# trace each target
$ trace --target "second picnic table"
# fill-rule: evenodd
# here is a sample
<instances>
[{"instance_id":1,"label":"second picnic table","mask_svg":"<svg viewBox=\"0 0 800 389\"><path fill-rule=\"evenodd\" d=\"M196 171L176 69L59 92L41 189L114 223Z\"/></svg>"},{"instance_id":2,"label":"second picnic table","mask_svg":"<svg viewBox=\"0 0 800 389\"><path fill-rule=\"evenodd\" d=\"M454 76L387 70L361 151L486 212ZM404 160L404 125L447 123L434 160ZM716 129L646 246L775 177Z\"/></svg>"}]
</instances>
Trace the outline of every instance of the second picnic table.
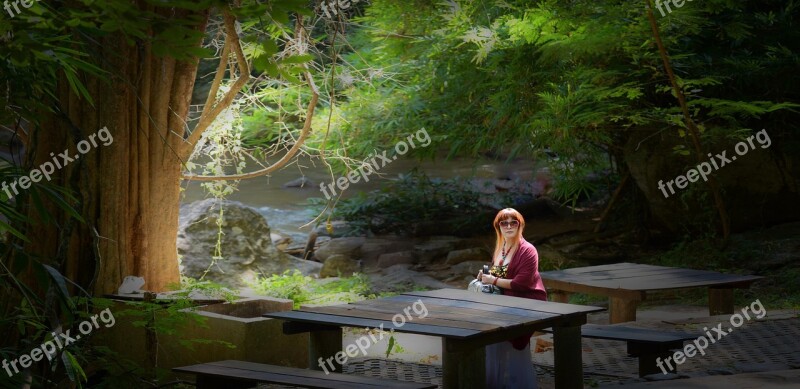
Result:
<instances>
[{"instance_id":1,"label":"second picnic table","mask_svg":"<svg viewBox=\"0 0 800 389\"><path fill-rule=\"evenodd\" d=\"M612 324L636 320L636 309L638 304L646 298L646 294L651 291L703 287L708 287L709 315L733 314L733 288L749 288L751 283L764 277L757 276L724 274L718 272L630 263L614 264L575 268L557 271L541 272L542 279L553 301L567 302L570 293L586 293L609 297L609 319Z\"/></svg>"}]
</instances>

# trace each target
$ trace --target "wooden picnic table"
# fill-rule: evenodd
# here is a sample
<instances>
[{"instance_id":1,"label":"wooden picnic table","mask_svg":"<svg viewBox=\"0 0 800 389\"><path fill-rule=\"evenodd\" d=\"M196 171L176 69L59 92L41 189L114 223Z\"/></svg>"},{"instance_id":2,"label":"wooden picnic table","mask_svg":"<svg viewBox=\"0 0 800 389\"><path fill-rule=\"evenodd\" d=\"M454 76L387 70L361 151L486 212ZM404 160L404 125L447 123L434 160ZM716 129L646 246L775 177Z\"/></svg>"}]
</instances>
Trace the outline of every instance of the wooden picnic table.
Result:
<instances>
[{"instance_id":1,"label":"wooden picnic table","mask_svg":"<svg viewBox=\"0 0 800 389\"><path fill-rule=\"evenodd\" d=\"M455 289L441 289L432 291L402 293L396 296L332 306L314 307L302 307L298 310L263 314L267 317L285 320L283 331L288 334L310 332L309 353L309 368L320 370L318 359L326 360L342 351L342 327L381 328L401 332L442 337L443 388L483 388L485 384L485 346L507 340L552 326L553 330L556 387L566 389L583 387L581 343L581 325L586 324L586 314L603 310L603 308L542 301L509 296L485 294ZM412 319L396 325L400 320L392 320L398 313L408 318L404 311L420 300L429 314L423 318L410 311Z\"/></svg>"},{"instance_id":2,"label":"wooden picnic table","mask_svg":"<svg viewBox=\"0 0 800 389\"><path fill-rule=\"evenodd\" d=\"M717 272L630 263L618 263L616 264L575 268L565 270L541 272L542 279L553 301L567 302L570 293L585 293L610 297L609 306L610 320L612 324L636 320L636 309L638 304L646 298L646 292L701 287L708 287L709 315L732 314L734 309L733 290L737 288L749 288L751 283L764 277L757 276L725 274Z\"/></svg>"}]
</instances>

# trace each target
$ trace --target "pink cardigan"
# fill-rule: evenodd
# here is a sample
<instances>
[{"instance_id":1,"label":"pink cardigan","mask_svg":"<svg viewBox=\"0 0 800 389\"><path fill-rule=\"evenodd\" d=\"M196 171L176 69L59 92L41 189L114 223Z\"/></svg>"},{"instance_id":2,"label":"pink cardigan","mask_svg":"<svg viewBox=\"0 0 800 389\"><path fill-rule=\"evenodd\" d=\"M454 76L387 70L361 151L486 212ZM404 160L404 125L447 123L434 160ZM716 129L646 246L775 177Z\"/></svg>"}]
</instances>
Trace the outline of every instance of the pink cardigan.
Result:
<instances>
[{"instance_id":1,"label":"pink cardigan","mask_svg":"<svg viewBox=\"0 0 800 389\"><path fill-rule=\"evenodd\" d=\"M545 301L547 300L547 294L542 280L538 270L538 253L534 246L521 237L520 238L519 247L508 266L507 278L511 279L511 289L503 289L504 295L529 298Z\"/></svg>"},{"instance_id":2,"label":"pink cardigan","mask_svg":"<svg viewBox=\"0 0 800 389\"><path fill-rule=\"evenodd\" d=\"M509 264L506 278L511 279L511 289L503 289L503 295L530 298L545 301L547 300L547 293L538 270L538 253L534 246L521 237L520 238L519 247ZM527 346L533 333L516 338L511 341L515 348L521 350Z\"/></svg>"}]
</instances>

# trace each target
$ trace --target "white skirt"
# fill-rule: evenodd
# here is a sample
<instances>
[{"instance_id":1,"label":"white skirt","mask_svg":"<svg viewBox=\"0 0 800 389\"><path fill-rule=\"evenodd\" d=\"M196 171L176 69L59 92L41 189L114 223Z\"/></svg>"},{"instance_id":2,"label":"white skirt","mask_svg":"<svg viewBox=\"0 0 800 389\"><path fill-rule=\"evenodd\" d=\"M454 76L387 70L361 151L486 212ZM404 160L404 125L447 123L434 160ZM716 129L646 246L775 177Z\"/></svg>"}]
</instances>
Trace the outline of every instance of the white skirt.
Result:
<instances>
[{"instance_id":1,"label":"white skirt","mask_svg":"<svg viewBox=\"0 0 800 389\"><path fill-rule=\"evenodd\" d=\"M538 389L537 379L532 360L530 344L522 350L516 350L509 341L505 341L498 343L489 345L485 347L486 361L486 387L492 389L515 389L519 388L532 389Z\"/></svg>"}]
</instances>

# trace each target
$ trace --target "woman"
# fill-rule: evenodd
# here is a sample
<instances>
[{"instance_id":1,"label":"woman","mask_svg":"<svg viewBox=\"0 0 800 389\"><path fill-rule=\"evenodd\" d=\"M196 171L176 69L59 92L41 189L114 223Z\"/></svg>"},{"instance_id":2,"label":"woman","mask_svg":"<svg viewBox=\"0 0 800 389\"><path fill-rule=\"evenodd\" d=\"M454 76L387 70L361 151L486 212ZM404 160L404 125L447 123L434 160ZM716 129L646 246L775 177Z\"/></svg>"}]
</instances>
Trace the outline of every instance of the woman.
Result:
<instances>
[{"instance_id":1,"label":"woman","mask_svg":"<svg viewBox=\"0 0 800 389\"><path fill-rule=\"evenodd\" d=\"M521 236L526 222L519 212L511 208L507 208L498 212L494 220L494 226L497 238L489 275L478 272L478 278L484 283L489 283L500 287L504 295L528 298L546 301L546 292L538 268L538 253L534 246ZM486 370L487 388L538 388L531 357L530 342L531 333L509 341L486 346Z\"/></svg>"}]
</instances>

